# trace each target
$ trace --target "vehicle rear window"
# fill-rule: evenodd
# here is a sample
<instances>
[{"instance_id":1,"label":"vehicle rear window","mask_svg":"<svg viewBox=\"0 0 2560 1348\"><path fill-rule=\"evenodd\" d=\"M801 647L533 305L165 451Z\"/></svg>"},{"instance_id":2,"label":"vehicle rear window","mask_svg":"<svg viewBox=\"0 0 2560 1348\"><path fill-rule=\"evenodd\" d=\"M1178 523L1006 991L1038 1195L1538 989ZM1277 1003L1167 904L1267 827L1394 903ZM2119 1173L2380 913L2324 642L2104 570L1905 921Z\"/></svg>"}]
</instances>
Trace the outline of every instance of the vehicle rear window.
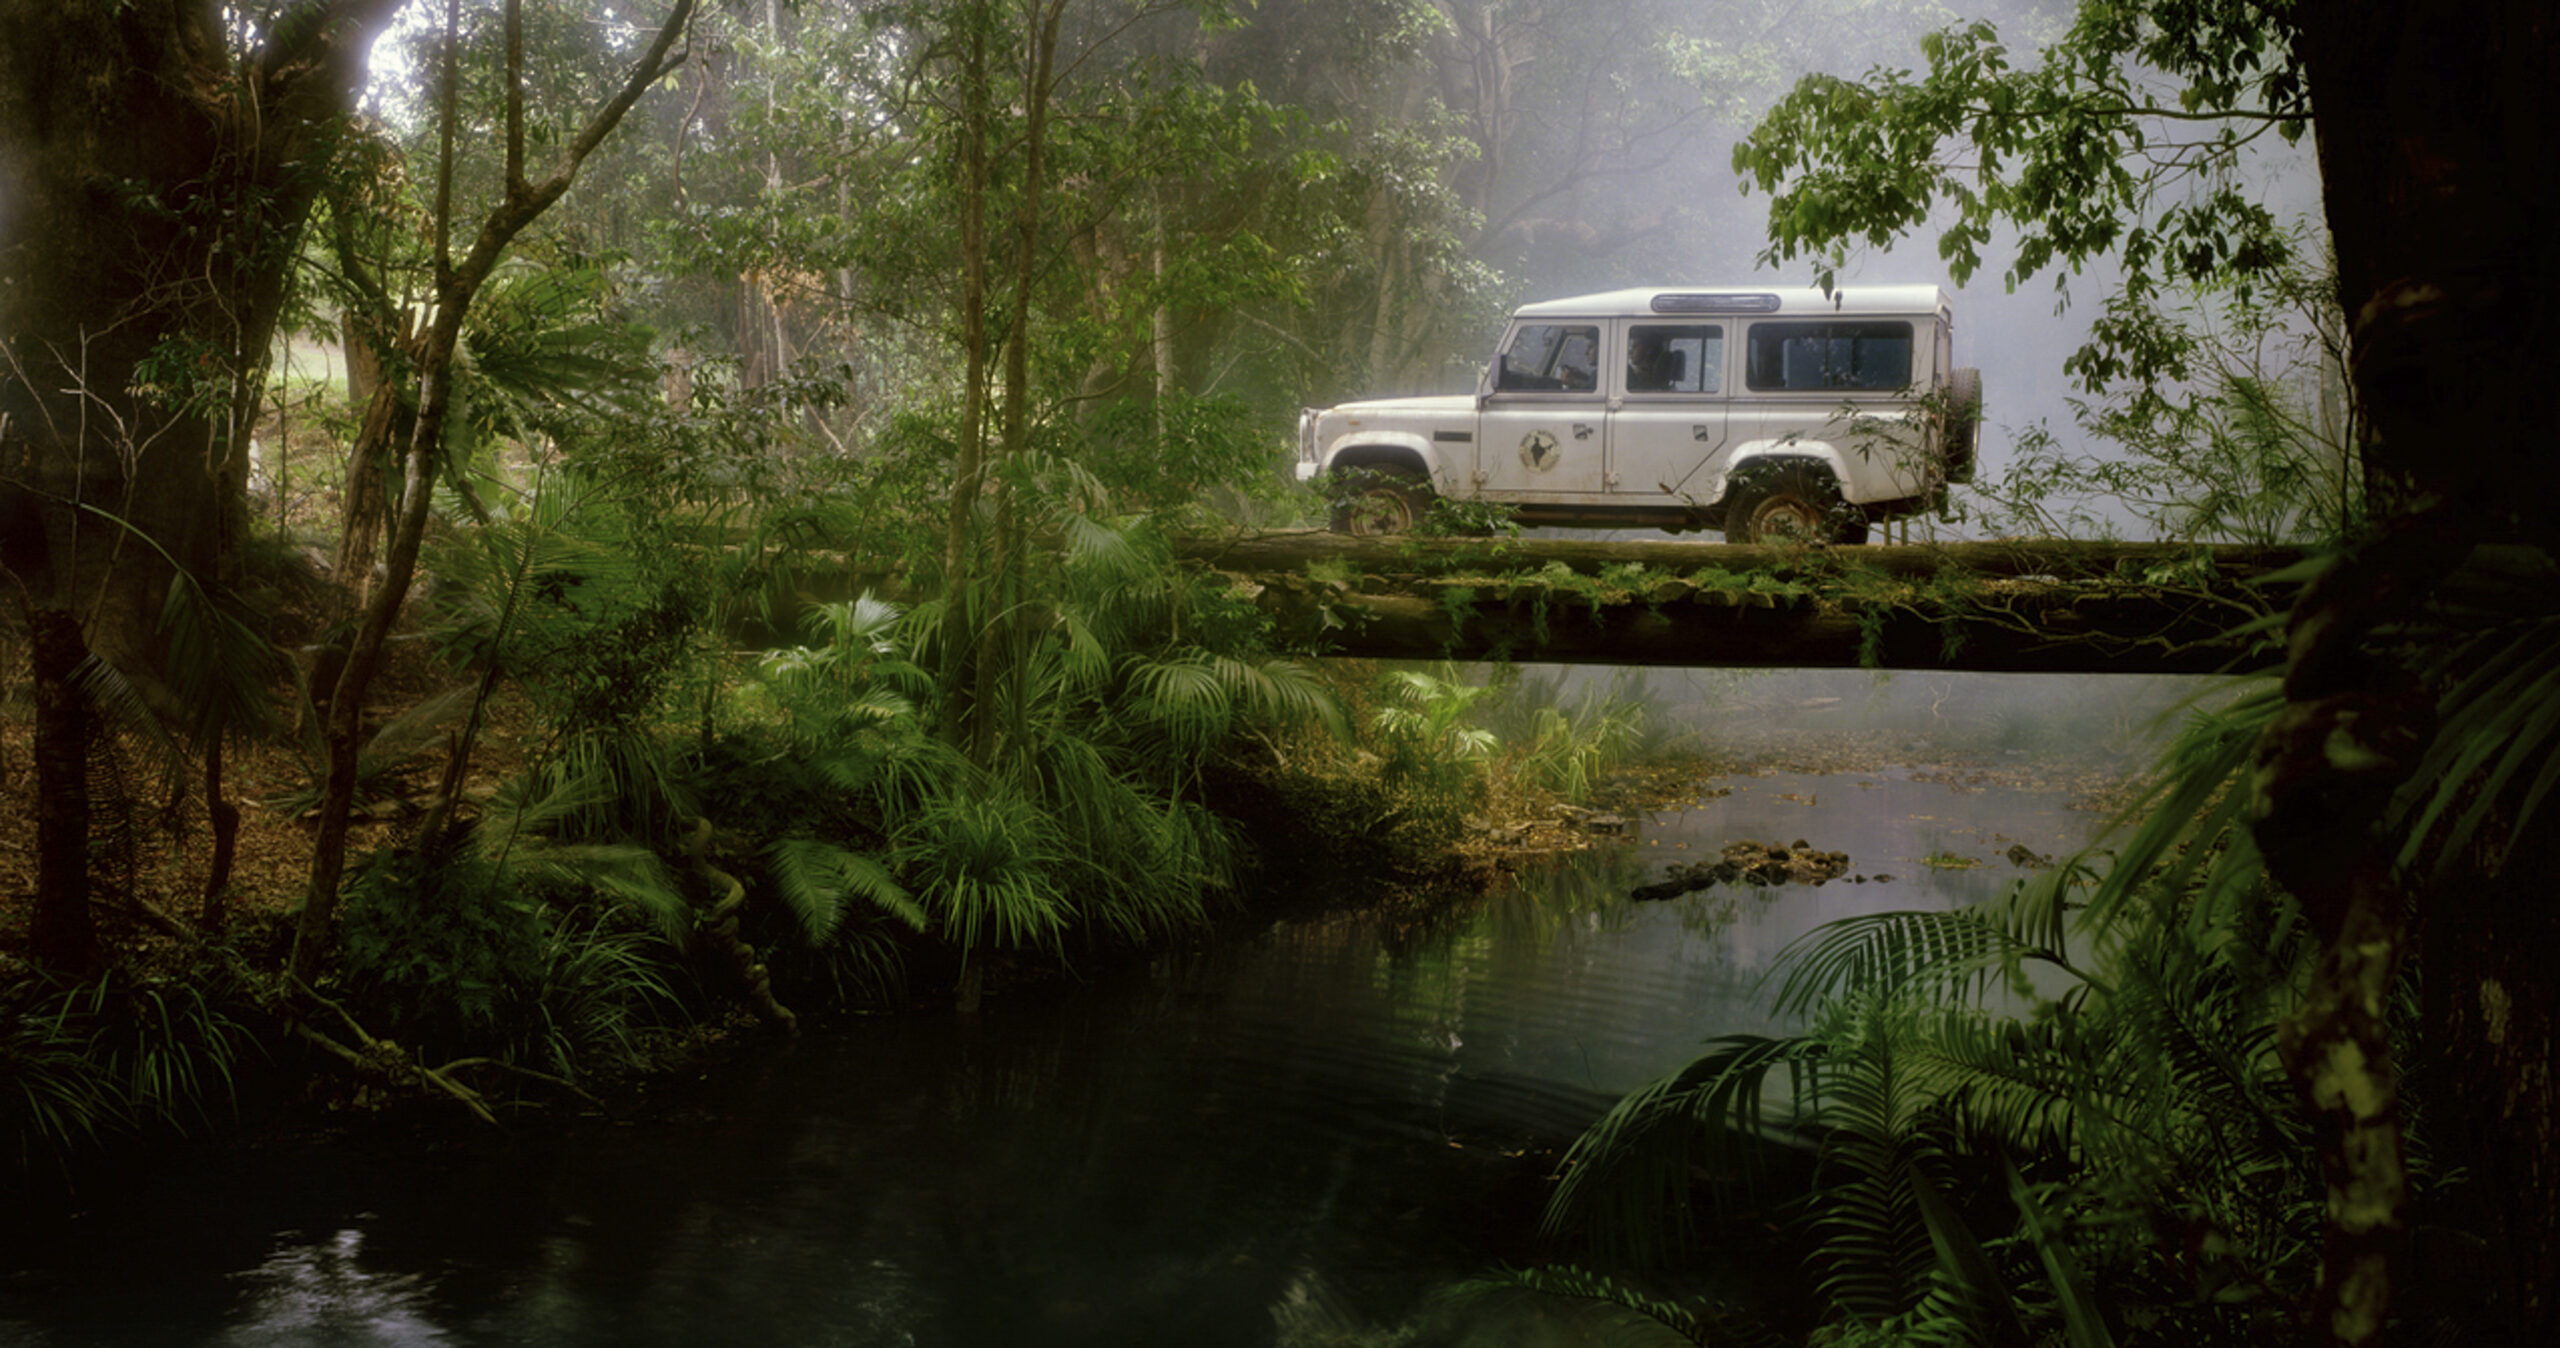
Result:
<instances>
[{"instance_id":1,"label":"vehicle rear window","mask_svg":"<svg viewBox=\"0 0 2560 1348\"><path fill-rule=\"evenodd\" d=\"M1914 344L1912 323L1891 321L1762 322L1749 328L1746 385L1754 391L1829 391L1898 390L1910 385Z\"/></svg>"}]
</instances>

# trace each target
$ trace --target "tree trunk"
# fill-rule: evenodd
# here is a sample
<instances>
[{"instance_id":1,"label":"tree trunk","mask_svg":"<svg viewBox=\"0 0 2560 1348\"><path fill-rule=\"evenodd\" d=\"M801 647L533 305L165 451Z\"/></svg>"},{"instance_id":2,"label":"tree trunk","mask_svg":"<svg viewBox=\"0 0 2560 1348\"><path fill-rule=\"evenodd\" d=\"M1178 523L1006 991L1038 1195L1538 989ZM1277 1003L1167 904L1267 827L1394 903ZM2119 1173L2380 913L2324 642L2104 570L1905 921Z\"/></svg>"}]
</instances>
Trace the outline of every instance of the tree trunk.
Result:
<instances>
[{"instance_id":1,"label":"tree trunk","mask_svg":"<svg viewBox=\"0 0 2560 1348\"><path fill-rule=\"evenodd\" d=\"M28 613L34 704L33 756L36 777L37 887L31 934L32 954L43 965L78 977L98 964L98 947L89 902L88 857L89 800L88 765L92 721L76 676L87 655L75 617L59 607L43 606Z\"/></svg>"},{"instance_id":2,"label":"tree trunk","mask_svg":"<svg viewBox=\"0 0 2560 1348\"><path fill-rule=\"evenodd\" d=\"M2512 856L2500 872L2458 892L2404 893L2370 865L2369 797L2392 788L2432 734L2425 699L2377 635L2473 542L2507 537L2559 554L2560 457L2549 452L2542 368L2560 301L2560 144L2546 103L2560 71L2549 0L2340 0L2291 10L2313 103L2327 217L2352 334L2354 391L2371 426L2368 495L2381 532L2333 582L2313 587L2294 611L2287 676L2290 707L2260 752L2269 854L2290 848L2311 874L2303 899L2333 943L2288 1056L2299 1062L2350 1062L2375 1090L2396 1089L2397 1063L2374 1059L2370 1016L2353 1009L2373 960L2397 956L2399 913L2412 910L2428 999L2435 1116L2457 1163L2492 1188L2510 1341L2550 1341L2560 1217L2550 950L2549 879ZM2314 1332L2334 1342L2379 1342L2396 1291L2412 1286L2402 1248L2410 1223L2395 1127L2383 1136L2353 1089L2327 1096L2311 1090L2312 1111L2330 1125L2331 1235ZM2385 766L2359 780L2353 765L2377 759Z\"/></svg>"},{"instance_id":3,"label":"tree trunk","mask_svg":"<svg viewBox=\"0 0 2560 1348\"><path fill-rule=\"evenodd\" d=\"M332 578L360 609L368 596L379 542L386 525L388 505L384 479L393 459L398 387L386 381L376 383L365 403L365 413L347 457L338 550ZM325 692L314 687L315 705L325 712Z\"/></svg>"},{"instance_id":4,"label":"tree trunk","mask_svg":"<svg viewBox=\"0 0 2560 1348\"><path fill-rule=\"evenodd\" d=\"M964 361L963 401L945 546L943 588L945 610L941 630L939 731L948 742L964 743L969 699L963 694L979 618L971 542L984 477L989 358L986 316L988 269L986 211L992 185L987 153L992 133L992 15L982 2L956 7L957 21L967 26L958 38L962 106L958 195L962 275L961 318Z\"/></svg>"},{"instance_id":5,"label":"tree trunk","mask_svg":"<svg viewBox=\"0 0 2560 1348\"><path fill-rule=\"evenodd\" d=\"M507 129L504 198L487 215L467 254L456 262L450 250L459 74L455 10L449 9L442 113L444 150L438 192L435 308L418 353L419 408L405 460L403 489L381 585L370 597L333 692L326 724L324 790L306 896L297 920L291 964L296 975L310 978L331 941L346 858L364 703L394 621L407 596L425 531L443 426L450 407L452 366L469 306L514 239L566 193L583 163L648 87L668 73L668 54L691 15L694 0L677 0L651 45L639 58L619 92L594 112L576 138L563 147L551 174L537 182L526 177L522 73L517 61L522 11L512 0L508 7Z\"/></svg>"},{"instance_id":6,"label":"tree trunk","mask_svg":"<svg viewBox=\"0 0 2560 1348\"><path fill-rule=\"evenodd\" d=\"M83 653L109 662L158 710L184 720L160 676L159 614L176 568L212 585L245 517L245 416L224 417L250 404L285 296L299 233L375 36L398 0L301 0L272 14L254 51L234 55L227 7L208 0L119 5L0 0L0 560L35 614L29 638L42 647L36 734L50 778L42 789L39 870L47 879L46 947L83 963L91 940L85 909L88 801L73 781L94 728L69 676Z\"/></svg>"}]
</instances>

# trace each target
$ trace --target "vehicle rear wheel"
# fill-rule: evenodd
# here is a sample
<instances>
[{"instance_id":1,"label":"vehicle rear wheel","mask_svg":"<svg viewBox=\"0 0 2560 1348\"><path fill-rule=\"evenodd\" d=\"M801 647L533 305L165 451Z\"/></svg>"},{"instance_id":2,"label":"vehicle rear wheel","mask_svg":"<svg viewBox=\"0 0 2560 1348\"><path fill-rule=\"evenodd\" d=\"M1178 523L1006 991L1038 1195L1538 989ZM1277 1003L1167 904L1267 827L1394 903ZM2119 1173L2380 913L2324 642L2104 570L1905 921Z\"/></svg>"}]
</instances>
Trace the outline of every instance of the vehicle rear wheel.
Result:
<instances>
[{"instance_id":1,"label":"vehicle rear wheel","mask_svg":"<svg viewBox=\"0 0 2560 1348\"><path fill-rule=\"evenodd\" d=\"M1842 500L1836 479L1824 468L1806 463L1747 469L1737 475L1729 489L1725 528L1727 541L1737 543L1817 542L1862 545L1869 535L1865 515Z\"/></svg>"},{"instance_id":2,"label":"vehicle rear wheel","mask_svg":"<svg viewBox=\"0 0 2560 1348\"><path fill-rule=\"evenodd\" d=\"M1352 484L1352 490L1336 499L1330 527L1336 533L1362 537L1395 535L1410 532L1428 515L1434 494L1421 475L1411 469L1381 467L1344 470L1341 476Z\"/></svg>"}]
</instances>

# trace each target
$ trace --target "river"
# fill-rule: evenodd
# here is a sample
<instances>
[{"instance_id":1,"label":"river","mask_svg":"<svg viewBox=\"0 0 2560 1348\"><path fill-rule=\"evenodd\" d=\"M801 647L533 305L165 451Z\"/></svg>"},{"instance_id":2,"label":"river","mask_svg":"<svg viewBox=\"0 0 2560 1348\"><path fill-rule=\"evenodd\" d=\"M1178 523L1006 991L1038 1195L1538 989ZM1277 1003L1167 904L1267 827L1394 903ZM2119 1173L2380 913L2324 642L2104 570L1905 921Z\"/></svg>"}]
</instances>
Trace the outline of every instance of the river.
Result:
<instances>
[{"instance_id":1,"label":"river","mask_svg":"<svg viewBox=\"0 0 2560 1348\"><path fill-rule=\"evenodd\" d=\"M639 1119L538 1120L476 1135L189 1153L0 1240L0 1341L13 1345L238 1344L1262 1345L1574 1342L1574 1332L1495 1308L1429 1335L1406 1332L1432 1288L1538 1255L1531 1230L1556 1151L1623 1091L1684 1062L1709 1035L1773 1029L1757 984L1778 951L1822 921L1884 908L1956 905L1995 894L2022 874L2007 849L2057 855L2082 843L2098 820L2065 788L1975 758L1967 763L1718 777L1696 803L1633 817L1624 840L1528 873L1519 885L1435 916L1309 906L1063 985L993 997L975 1018L940 1011L841 1019L677 1085ZM1668 902L1631 903L1627 891L1731 840L1803 840L1850 854L1852 876L1821 886L1702 890Z\"/></svg>"}]
</instances>

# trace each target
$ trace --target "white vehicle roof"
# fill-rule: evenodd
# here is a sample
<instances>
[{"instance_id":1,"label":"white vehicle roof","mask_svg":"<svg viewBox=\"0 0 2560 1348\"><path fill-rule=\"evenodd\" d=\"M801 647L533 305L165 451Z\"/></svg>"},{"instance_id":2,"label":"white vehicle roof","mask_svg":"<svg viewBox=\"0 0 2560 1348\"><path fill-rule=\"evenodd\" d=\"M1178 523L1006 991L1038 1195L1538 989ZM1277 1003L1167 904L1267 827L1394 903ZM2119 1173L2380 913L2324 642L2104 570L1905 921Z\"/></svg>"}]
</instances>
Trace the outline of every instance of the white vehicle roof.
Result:
<instances>
[{"instance_id":1,"label":"white vehicle roof","mask_svg":"<svg viewBox=\"0 0 2560 1348\"><path fill-rule=\"evenodd\" d=\"M1673 317L1689 315L1826 315L1842 313L1915 315L1948 313L1951 297L1934 285L1847 285L1827 294L1816 288L1776 288L1764 286L1694 286L1633 288L1531 303L1517 308L1515 316L1525 318L1588 317Z\"/></svg>"}]
</instances>

